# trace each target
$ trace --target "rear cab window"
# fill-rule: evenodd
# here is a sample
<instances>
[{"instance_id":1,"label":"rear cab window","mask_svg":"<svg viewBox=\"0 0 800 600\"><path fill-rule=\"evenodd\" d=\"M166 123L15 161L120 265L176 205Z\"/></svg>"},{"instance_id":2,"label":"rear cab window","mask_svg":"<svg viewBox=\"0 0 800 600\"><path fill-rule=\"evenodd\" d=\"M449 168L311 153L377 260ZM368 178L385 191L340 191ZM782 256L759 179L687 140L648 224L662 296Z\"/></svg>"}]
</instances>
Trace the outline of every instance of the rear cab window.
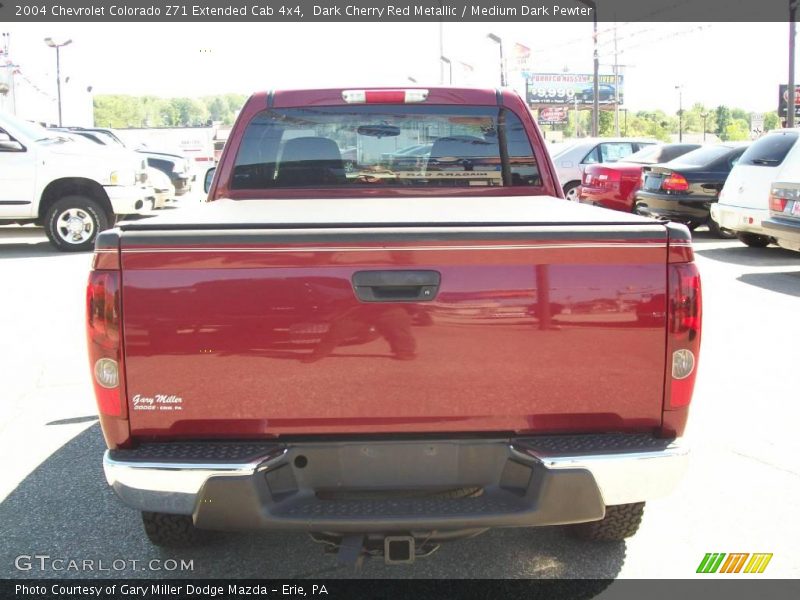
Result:
<instances>
[{"instance_id":1,"label":"rear cab window","mask_svg":"<svg viewBox=\"0 0 800 600\"><path fill-rule=\"evenodd\" d=\"M542 186L539 166L522 123L515 113L503 107L451 105L382 105L331 106L270 109L262 111L251 120L244 133L235 161L231 185L233 190L255 190L300 188L463 187Z\"/></svg>"},{"instance_id":2,"label":"rear cab window","mask_svg":"<svg viewBox=\"0 0 800 600\"><path fill-rule=\"evenodd\" d=\"M754 142L741 157L737 164L761 166L779 166L784 160L789 152L795 144L798 138L798 132L794 131L781 132L769 134Z\"/></svg>"}]
</instances>

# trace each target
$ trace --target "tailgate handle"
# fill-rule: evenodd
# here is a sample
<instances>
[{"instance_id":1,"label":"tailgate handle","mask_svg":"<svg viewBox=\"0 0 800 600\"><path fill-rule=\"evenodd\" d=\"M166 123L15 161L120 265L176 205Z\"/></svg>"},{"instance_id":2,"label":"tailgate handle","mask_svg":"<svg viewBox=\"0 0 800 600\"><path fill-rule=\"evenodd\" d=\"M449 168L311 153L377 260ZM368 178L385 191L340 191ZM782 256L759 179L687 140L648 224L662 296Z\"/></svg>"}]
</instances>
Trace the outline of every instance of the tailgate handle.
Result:
<instances>
[{"instance_id":1,"label":"tailgate handle","mask_svg":"<svg viewBox=\"0 0 800 600\"><path fill-rule=\"evenodd\" d=\"M374 271L360 271L353 274L352 281L356 295L362 302L420 302L433 300L438 292L441 276L439 272L428 270L376 270Z\"/></svg>"}]
</instances>

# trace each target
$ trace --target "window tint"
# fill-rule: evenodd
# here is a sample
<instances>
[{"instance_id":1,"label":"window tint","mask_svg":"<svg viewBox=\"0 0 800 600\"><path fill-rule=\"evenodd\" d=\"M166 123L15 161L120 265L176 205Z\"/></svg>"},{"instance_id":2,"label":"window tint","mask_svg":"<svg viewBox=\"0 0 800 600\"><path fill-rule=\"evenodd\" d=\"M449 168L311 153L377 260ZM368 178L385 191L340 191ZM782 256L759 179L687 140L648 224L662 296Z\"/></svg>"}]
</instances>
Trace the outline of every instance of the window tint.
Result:
<instances>
[{"instance_id":1,"label":"window tint","mask_svg":"<svg viewBox=\"0 0 800 600\"><path fill-rule=\"evenodd\" d=\"M639 164L652 164L662 161L664 147L656 145L644 146L641 150L639 150L626 157L625 161Z\"/></svg>"},{"instance_id":2,"label":"window tint","mask_svg":"<svg viewBox=\"0 0 800 600\"><path fill-rule=\"evenodd\" d=\"M600 157L599 147L595 146L584 158L582 162L584 164L595 164L601 162Z\"/></svg>"},{"instance_id":3,"label":"window tint","mask_svg":"<svg viewBox=\"0 0 800 600\"><path fill-rule=\"evenodd\" d=\"M798 133L792 131L784 132L766 135L753 143L741 157L739 164L766 166L776 166L781 164L789 151L795 143L798 137Z\"/></svg>"},{"instance_id":4,"label":"window tint","mask_svg":"<svg viewBox=\"0 0 800 600\"><path fill-rule=\"evenodd\" d=\"M604 143L600 145L601 158L602 162L615 162L632 154L634 151L633 145L629 143Z\"/></svg>"},{"instance_id":5,"label":"window tint","mask_svg":"<svg viewBox=\"0 0 800 600\"><path fill-rule=\"evenodd\" d=\"M696 145L670 145L662 147L659 162L667 162L673 160L678 157L686 154L689 152L699 148L699 145L695 144Z\"/></svg>"},{"instance_id":6,"label":"window tint","mask_svg":"<svg viewBox=\"0 0 800 600\"><path fill-rule=\"evenodd\" d=\"M687 153L670 162L671 165L698 166L706 166L723 157L732 151L732 147L718 145L716 146L709 146L701 147L696 150Z\"/></svg>"},{"instance_id":7,"label":"window tint","mask_svg":"<svg viewBox=\"0 0 800 600\"><path fill-rule=\"evenodd\" d=\"M728 164L731 169L740 161L743 154L746 148L743 148L738 151L732 154L728 158Z\"/></svg>"},{"instance_id":8,"label":"window tint","mask_svg":"<svg viewBox=\"0 0 800 600\"><path fill-rule=\"evenodd\" d=\"M360 105L348 106L278 109L263 111L247 125L235 162L232 189L266 189L358 186L383 187L424 186L540 186L541 182L538 166L524 128L519 118L508 110L490 107L403 105ZM509 158L504 174L503 153ZM501 142L504 138L506 146L501 154Z\"/></svg>"}]
</instances>

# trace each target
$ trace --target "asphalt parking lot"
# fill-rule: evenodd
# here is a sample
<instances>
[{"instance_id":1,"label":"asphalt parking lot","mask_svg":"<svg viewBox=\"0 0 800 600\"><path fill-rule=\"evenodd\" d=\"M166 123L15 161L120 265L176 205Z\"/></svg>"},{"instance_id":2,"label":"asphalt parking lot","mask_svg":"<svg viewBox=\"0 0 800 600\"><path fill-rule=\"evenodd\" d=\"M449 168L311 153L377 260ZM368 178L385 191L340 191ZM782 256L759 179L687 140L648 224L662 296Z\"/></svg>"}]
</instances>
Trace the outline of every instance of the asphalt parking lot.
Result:
<instances>
[{"instance_id":1,"label":"asphalt parking lot","mask_svg":"<svg viewBox=\"0 0 800 600\"><path fill-rule=\"evenodd\" d=\"M697 259L703 276L704 312L703 344L688 436L694 448L690 471L678 490L670 497L649 503L640 533L626 543L595 545L573 541L556 528L493 531L473 539L447 544L431 557L407 566L385 566L381 560L368 561L358 574L351 566L340 566L303 534L273 533L223 536L212 546L182 551L159 550L147 542L137 513L120 505L104 481L101 464L104 445L97 421L85 353L84 288L91 254L61 254L52 249L39 228L0 227L0 279L3 283L0 316L0 363L3 372L0 412L0 577L181 577L560 578L691 578L706 552L769 552L775 554L763 577L795 578L800 576L798 500L800 496L800 401L800 375L795 348L800 336L800 255L774 247L753 249L700 232L696 236ZM37 554L79 560L125 561L125 568L111 572L87 571L21 570L15 567L16 556ZM170 558L192 560L192 571L150 571L141 564Z\"/></svg>"}]
</instances>

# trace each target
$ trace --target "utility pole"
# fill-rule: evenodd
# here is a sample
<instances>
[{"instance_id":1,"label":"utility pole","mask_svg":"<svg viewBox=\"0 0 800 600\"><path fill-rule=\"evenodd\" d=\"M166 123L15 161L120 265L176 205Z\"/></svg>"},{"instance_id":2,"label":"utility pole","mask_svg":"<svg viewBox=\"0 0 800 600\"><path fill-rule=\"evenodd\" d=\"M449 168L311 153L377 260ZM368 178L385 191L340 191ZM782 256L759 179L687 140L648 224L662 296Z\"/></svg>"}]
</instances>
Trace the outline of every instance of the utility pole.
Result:
<instances>
[{"instance_id":1,"label":"utility pole","mask_svg":"<svg viewBox=\"0 0 800 600\"><path fill-rule=\"evenodd\" d=\"M4 91L0 90L0 94L4 95L7 100L3 103L11 114L16 114L15 77L15 70L19 67L11 61L10 50L10 33L2 32L2 45L0 45L0 58L4 64L0 64L0 68L5 68L7 75L7 89Z\"/></svg>"},{"instance_id":2,"label":"utility pole","mask_svg":"<svg viewBox=\"0 0 800 600\"><path fill-rule=\"evenodd\" d=\"M597 27L597 3L593 1L585 3L593 5L593 72L593 99L592 122L592 134L595 138L599 133L599 61L598 50Z\"/></svg>"},{"instance_id":3,"label":"utility pole","mask_svg":"<svg viewBox=\"0 0 800 600\"><path fill-rule=\"evenodd\" d=\"M439 44L440 56L444 55L443 48L443 22L444 21L440 20L439 25ZM442 61L440 61L440 84L444 84L444 65Z\"/></svg>"},{"instance_id":4,"label":"utility pole","mask_svg":"<svg viewBox=\"0 0 800 600\"><path fill-rule=\"evenodd\" d=\"M444 56L441 56L440 59L442 65L447 64L449 68L449 84L453 84L453 76L452 63L450 59Z\"/></svg>"},{"instance_id":5,"label":"utility pole","mask_svg":"<svg viewBox=\"0 0 800 600\"><path fill-rule=\"evenodd\" d=\"M787 93L787 111L786 124L787 128L791 128L795 126L795 44L796 29L795 24L797 4L797 0L789 0L789 67Z\"/></svg>"},{"instance_id":6,"label":"utility pole","mask_svg":"<svg viewBox=\"0 0 800 600\"><path fill-rule=\"evenodd\" d=\"M678 90L679 96L679 109L678 113L679 117L679 142L682 142L682 116L683 112L682 107L682 85L676 85L674 89Z\"/></svg>"},{"instance_id":7,"label":"utility pole","mask_svg":"<svg viewBox=\"0 0 800 600\"><path fill-rule=\"evenodd\" d=\"M599 129L599 63L597 31L597 4L596 0L577 0L582 4L592 10L593 20L593 95L592 118L592 136L597 137Z\"/></svg>"},{"instance_id":8,"label":"utility pole","mask_svg":"<svg viewBox=\"0 0 800 600\"><path fill-rule=\"evenodd\" d=\"M507 82L505 71L505 63L503 49L503 42L501 38L493 33L488 33L487 38L498 44L499 48L500 68L500 78L501 86L506 86Z\"/></svg>"},{"instance_id":9,"label":"utility pole","mask_svg":"<svg viewBox=\"0 0 800 600\"><path fill-rule=\"evenodd\" d=\"M708 112L705 112L700 114L703 120L703 140L705 143L706 139L706 120L708 116Z\"/></svg>"},{"instance_id":10,"label":"utility pole","mask_svg":"<svg viewBox=\"0 0 800 600\"><path fill-rule=\"evenodd\" d=\"M614 92L615 96L614 101L615 109L614 113L615 136L620 137L619 114L619 70L618 59L617 36L617 25L615 19L614 30Z\"/></svg>"},{"instance_id":11,"label":"utility pole","mask_svg":"<svg viewBox=\"0 0 800 600\"><path fill-rule=\"evenodd\" d=\"M440 57L444 55L443 40L443 16L440 16L438 32L439 42L439 55ZM440 85L444 85L444 65L440 59ZM442 7L443 3L442 0L437 0L440 9L440 13L443 13Z\"/></svg>"}]
</instances>

